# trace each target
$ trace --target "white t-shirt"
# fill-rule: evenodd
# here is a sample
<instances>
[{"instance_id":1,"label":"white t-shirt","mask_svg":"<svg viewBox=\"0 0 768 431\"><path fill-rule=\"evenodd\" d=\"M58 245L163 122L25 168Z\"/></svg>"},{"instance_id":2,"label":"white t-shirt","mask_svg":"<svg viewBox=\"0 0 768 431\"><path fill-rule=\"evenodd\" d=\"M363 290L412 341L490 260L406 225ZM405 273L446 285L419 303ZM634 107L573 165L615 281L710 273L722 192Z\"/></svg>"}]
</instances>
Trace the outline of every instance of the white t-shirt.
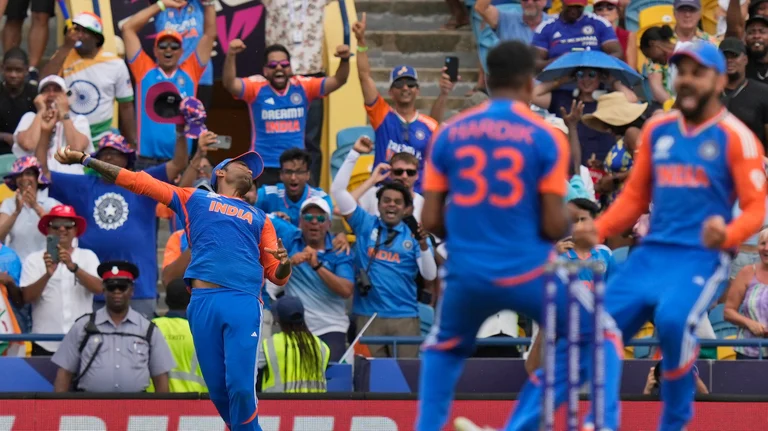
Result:
<instances>
[{"instance_id":1,"label":"white t-shirt","mask_svg":"<svg viewBox=\"0 0 768 431\"><path fill-rule=\"evenodd\" d=\"M46 243L45 236L38 229L38 223L40 218L34 209L24 206L21 211L3 243L15 251L22 262L32 253L46 248ZM37 192L37 201L47 214L54 206L61 204L60 202L52 198L48 197L47 190ZM0 206L0 213L10 216L16 211L16 200L15 195L5 199Z\"/></svg>"},{"instance_id":2,"label":"white t-shirt","mask_svg":"<svg viewBox=\"0 0 768 431\"><path fill-rule=\"evenodd\" d=\"M83 174L83 166L78 164L72 165L63 165L54 159L53 155L61 148L67 146L66 139L64 133L64 125L58 121L51 136L47 162L49 170L62 173L77 174ZM28 130L34 120L36 114L33 112L27 112L22 117L14 133L14 143L12 149L13 154L17 157L28 156L35 156L35 151L28 152L19 146L18 141L18 133ZM91 139L91 135L89 123L85 116L72 113L71 118L76 130L86 136L88 140L88 145L84 153L89 154L95 151Z\"/></svg>"},{"instance_id":3,"label":"white t-shirt","mask_svg":"<svg viewBox=\"0 0 768 431\"><path fill-rule=\"evenodd\" d=\"M368 213L376 216L380 216L376 194L378 190L378 187L372 187L363 194L358 201L358 205ZM424 197L420 194L413 191L413 207L414 205L413 216L421 224L421 215L424 204Z\"/></svg>"},{"instance_id":4,"label":"white t-shirt","mask_svg":"<svg viewBox=\"0 0 768 431\"><path fill-rule=\"evenodd\" d=\"M134 98L134 93L128 69L124 61L113 53L101 51L92 59L83 59L76 50L72 50L65 60L61 74L73 95L69 98L71 113L85 116L89 122L93 141L96 142L111 129L114 112L114 102L131 102Z\"/></svg>"},{"instance_id":5,"label":"white t-shirt","mask_svg":"<svg viewBox=\"0 0 768 431\"><path fill-rule=\"evenodd\" d=\"M43 334L66 334L70 330L76 319L85 314L93 312L93 294L79 283L75 275L60 262L54 275L50 278L37 301L32 303L32 316L33 322L32 333ZM45 250L39 250L29 255L23 262L20 284L23 288L30 285L38 280L45 274L46 270L43 257ZM98 258L93 251L79 248L75 248L72 253L72 261L78 265L81 269L94 276L98 276L97 271L99 264ZM37 342L40 346L49 351L54 352L58 349L60 342Z\"/></svg>"}]
</instances>

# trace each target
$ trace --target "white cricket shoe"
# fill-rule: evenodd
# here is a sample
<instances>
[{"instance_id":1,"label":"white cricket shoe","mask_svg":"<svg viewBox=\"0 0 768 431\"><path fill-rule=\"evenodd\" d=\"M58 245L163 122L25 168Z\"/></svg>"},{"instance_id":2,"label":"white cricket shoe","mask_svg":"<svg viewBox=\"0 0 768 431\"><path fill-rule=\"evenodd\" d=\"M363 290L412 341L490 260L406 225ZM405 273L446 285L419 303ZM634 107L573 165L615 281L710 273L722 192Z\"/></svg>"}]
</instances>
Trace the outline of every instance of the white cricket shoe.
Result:
<instances>
[{"instance_id":1,"label":"white cricket shoe","mask_svg":"<svg viewBox=\"0 0 768 431\"><path fill-rule=\"evenodd\" d=\"M455 431L498 431L489 427L485 427L481 428L468 419L463 417L458 417L460 418L455 419L454 423Z\"/></svg>"}]
</instances>

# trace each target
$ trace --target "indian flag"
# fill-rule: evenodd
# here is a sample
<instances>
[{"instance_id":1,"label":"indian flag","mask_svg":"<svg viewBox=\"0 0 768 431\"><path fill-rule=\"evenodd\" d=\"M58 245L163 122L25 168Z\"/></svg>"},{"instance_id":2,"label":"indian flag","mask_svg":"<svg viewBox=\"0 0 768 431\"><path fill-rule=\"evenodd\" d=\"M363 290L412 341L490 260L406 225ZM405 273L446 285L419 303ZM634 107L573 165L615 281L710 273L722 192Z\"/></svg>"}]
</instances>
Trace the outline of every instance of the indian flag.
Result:
<instances>
[{"instance_id":1,"label":"indian flag","mask_svg":"<svg viewBox=\"0 0 768 431\"><path fill-rule=\"evenodd\" d=\"M7 290L5 286L0 285L0 314L0 334L21 334L20 328L8 300L7 294ZM0 356L27 357L31 352L31 344L27 342L14 342L0 341Z\"/></svg>"}]
</instances>

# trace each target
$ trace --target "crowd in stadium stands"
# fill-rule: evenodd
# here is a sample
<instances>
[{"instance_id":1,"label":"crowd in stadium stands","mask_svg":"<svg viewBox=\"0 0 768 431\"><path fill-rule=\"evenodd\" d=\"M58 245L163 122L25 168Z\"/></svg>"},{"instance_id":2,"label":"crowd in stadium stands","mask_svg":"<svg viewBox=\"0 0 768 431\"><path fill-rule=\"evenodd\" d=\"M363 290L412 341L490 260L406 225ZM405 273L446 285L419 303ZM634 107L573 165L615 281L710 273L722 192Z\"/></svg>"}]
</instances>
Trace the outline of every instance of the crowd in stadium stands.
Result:
<instances>
[{"instance_id":1,"label":"crowd in stadium stands","mask_svg":"<svg viewBox=\"0 0 768 431\"><path fill-rule=\"evenodd\" d=\"M214 0L161 0L135 13L120 29L125 52L106 53L101 18L89 13L76 14L53 58L42 62L54 0L0 1L7 19L3 32L3 83L0 89L0 156L14 159L3 180L14 194L0 204L0 319L5 333L66 334L62 342L0 343L1 354L47 356L60 368L55 384L56 391L205 391L184 312L191 297L182 278L192 256L181 219L154 201L108 183L88 168L58 164L52 155L66 145L123 168L141 170L162 181L212 191L213 166L206 156L218 137L211 130L189 139L183 125L161 123L136 101L154 98L153 84L168 81L182 97L194 96L210 109L213 78L211 55L217 34ZM230 41L221 72L223 87L250 110L251 148L261 153L266 169L245 199L268 215L291 258L294 272L286 286L266 285L261 296L265 308L260 366L264 391L323 391L323 368L341 358L363 326L369 336L426 336L440 295L438 270L448 258L441 241L420 226L424 197L420 194L428 146L434 132L447 118L446 102L455 87L446 67L438 81L440 92L428 116L416 109L420 85L418 70L406 64L393 68L389 78L391 106L377 88L369 62L365 14L352 25L358 82L349 82L351 48L343 44L334 49L341 61L335 71L322 66L324 2L264 0L267 16L263 74L240 78L236 74L236 56L246 48L241 40ZM452 30L471 25L480 62L479 79L464 103L473 110L489 97L485 88L485 56L500 41L521 40L535 48L539 71L573 51L602 51L642 74L642 82L631 87L603 63L583 64L556 78L537 81L530 107L568 137L572 153L568 199L573 232L554 247L562 259L604 261L608 278L647 231L647 215L632 230L591 249L580 222L595 217L615 200L630 172L644 121L675 108L674 69L666 60L679 48L698 39L719 45L728 63L728 86L722 97L727 107L766 144L768 127L768 0L675 1L621 0L446 0L452 17L443 27ZM754 338L768 335L768 228L741 246L732 266L730 285L695 330L699 338ZM322 163L330 163L320 146L324 110L322 98L345 85L360 86L373 136L356 137L327 190L318 188ZM487 319L477 337L536 337L536 326L525 317L506 311ZM540 363L535 348L480 347L475 356L526 357L529 371ZM758 358L757 347L702 349L701 358ZM196 31L181 34L172 29L178 7L199 17ZM355 345L355 352L377 357L395 356L390 345ZM157 33L152 52L144 51L138 33L153 20ZM21 27L31 5L29 53L20 49ZM171 233L158 263L158 222L168 223ZM655 349L628 347L628 358L660 357ZM417 358L418 346L398 346L398 357ZM71 94L85 94L82 85L94 86L96 96L84 102ZM659 376L651 368L646 393L658 390ZM157 316L159 292L164 292L168 312ZM304 369L309 375L291 380L289 369ZM637 336L653 336L651 321ZM360 178L360 163L370 166ZM311 357L312 367L299 364ZM579 277L589 284L591 273Z\"/></svg>"}]
</instances>

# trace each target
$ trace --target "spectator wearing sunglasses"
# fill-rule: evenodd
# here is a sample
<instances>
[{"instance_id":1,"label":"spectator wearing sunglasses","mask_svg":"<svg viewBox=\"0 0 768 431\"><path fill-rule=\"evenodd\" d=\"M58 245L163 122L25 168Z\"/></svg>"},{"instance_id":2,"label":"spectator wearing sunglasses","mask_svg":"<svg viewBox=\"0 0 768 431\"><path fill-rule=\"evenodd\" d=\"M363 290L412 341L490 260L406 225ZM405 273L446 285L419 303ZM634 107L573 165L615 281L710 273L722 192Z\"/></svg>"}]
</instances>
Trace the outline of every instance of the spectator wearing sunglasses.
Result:
<instances>
[{"instance_id":1,"label":"spectator wearing sunglasses","mask_svg":"<svg viewBox=\"0 0 768 431\"><path fill-rule=\"evenodd\" d=\"M305 321L312 334L318 337L330 347L330 361L338 361L346 349L346 336L349 325L349 319L346 312L346 299L352 296L354 288L354 255L335 251L330 231L332 210L325 199L318 197L310 197L301 204L301 218L298 227L279 219L272 219L277 235L282 241L291 258L293 274L285 286L285 295L298 297L305 308Z\"/></svg>"},{"instance_id":2,"label":"spectator wearing sunglasses","mask_svg":"<svg viewBox=\"0 0 768 431\"><path fill-rule=\"evenodd\" d=\"M279 176L280 182L274 185L264 185L259 188L255 206L261 209L266 213L275 215L289 222L295 226L299 226L301 210L305 201L315 197L325 200L333 213L333 207L331 197L322 189L309 186L311 157L307 151L296 148L291 148L282 153L279 158L280 168Z\"/></svg>"},{"instance_id":3,"label":"spectator wearing sunglasses","mask_svg":"<svg viewBox=\"0 0 768 431\"><path fill-rule=\"evenodd\" d=\"M612 25L624 55L624 59L629 66L634 69L637 68L637 44L636 33L627 30L619 26L620 17L619 0L595 0L593 4L593 10L595 14L607 21Z\"/></svg>"},{"instance_id":4,"label":"spectator wearing sunglasses","mask_svg":"<svg viewBox=\"0 0 768 431\"><path fill-rule=\"evenodd\" d=\"M23 262L20 283L24 302L32 304L32 333L44 334L59 333L67 333L78 318L84 314L92 312L94 294L100 294L103 290L101 281L97 276L98 258L93 251L81 248L73 243L76 238L82 236L86 229L86 219L76 214L74 207L66 205L57 205L47 214L41 218L37 227L41 234L50 236L55 243L29 255ZM32 355L52 356L60 346L59 342L40 342L33 343Z\"/></svg>"},{"instance_id":5,"label":"spectator wearing sunglasses","mask_svg":"<svg viewBox=\"0 0 768 431\"><path fill-rule=\"evenodd\" d=\"M194 55L189 55L184 62L179 62L184 53L182 35L174 30L165 30L156 34L154 48L154 60L143 50L138 32L145 27L152 18L169 8L180 9L186 7L187 2L179 0L161 0L135 14L123 25L122 32L126 56L130 70L136 82L138 131L137 142L137 170L160 164L173 158L176 138L174 125L156 123L150 118L145 109L144 104L149 88L156 83L164 81L172 82L178 89L182 97L196 97L198 84L209 62L216 37L216 22L215 1L204 2L204 31L199 41ZM193 143L188 140L189 151Z\"/></svg>"},{"instance_id":6,"label":"spectator wearing sunglasses","mask_svg":"<svg viewBox=\"0 0 768 431\"><path fill-rule=\"evenodd\" d=\"M403 152L395 154L387 163L381 163L377 165L369 178L350 193L366 213L379 217L379 213L377 193L380 188L379 184L385 181L391 181L398 182L404 185L411 191L413 200L412 213L416 220L420 222L424 199L422 195L414 191L414 186L419 177L418 167L419 163L418 159L410 153ZM356 142L344 161L339 172L351 172L361 154L370 153L373 149L373 143L368 139L361 139ZM350 180L348 176L337 175L333 180L337 187L347 188Z\"/></svg>"},{"instance_id":7,"label":"spectator wearing sunglasses","mask_svg":"<svg viewBox=\"0 0 768 431\"><path fill-rule=\"evenodd\" d=\"M280 157L283 152L291 148L304 149L307 114L310 104L315 100L324 97L340 88L346 83L349 73L349 58L351 54L348 45L337 45L335 56L341 60L334 76L328 77L309 77L295 76L291 64L291 54L284 45L270 45L265 50L265 63L262 75L256 75L246 78L237 78L235 58L247 48L239 38L230 42L223 68L222 82L225 88L237 99L245 101L249 106L251 121L251 151L258 151L264 162L264 170L258 181L260 185L273 185L281 181L281 168Z\"/></svg>"},{"instance_id":8,"label":"spectator wearing sunglasses","mask_svg":"<svg viewBox=\"0 0 768 431\"><path fill-rule=\"evenodd\" d=\"M406 65L396 66L390 73L390 85L388 94L394 102L392 107L387 103L379 92L373 79L367 53L368 47L365 39L366 19L363 13L363 19L354 24L353 28L357 41L357 66L366 110L371 125L375 131L374 166L387 161L397 153L406 152L414 155L419 162L418 170L420 175L423 170L423 159L432 136L438 125L436 120L417 111L416 105L420 92L417 72L413 67ZM421 174L414 185L414 191L421 192Z\"/></svg>"}]
</instances>

